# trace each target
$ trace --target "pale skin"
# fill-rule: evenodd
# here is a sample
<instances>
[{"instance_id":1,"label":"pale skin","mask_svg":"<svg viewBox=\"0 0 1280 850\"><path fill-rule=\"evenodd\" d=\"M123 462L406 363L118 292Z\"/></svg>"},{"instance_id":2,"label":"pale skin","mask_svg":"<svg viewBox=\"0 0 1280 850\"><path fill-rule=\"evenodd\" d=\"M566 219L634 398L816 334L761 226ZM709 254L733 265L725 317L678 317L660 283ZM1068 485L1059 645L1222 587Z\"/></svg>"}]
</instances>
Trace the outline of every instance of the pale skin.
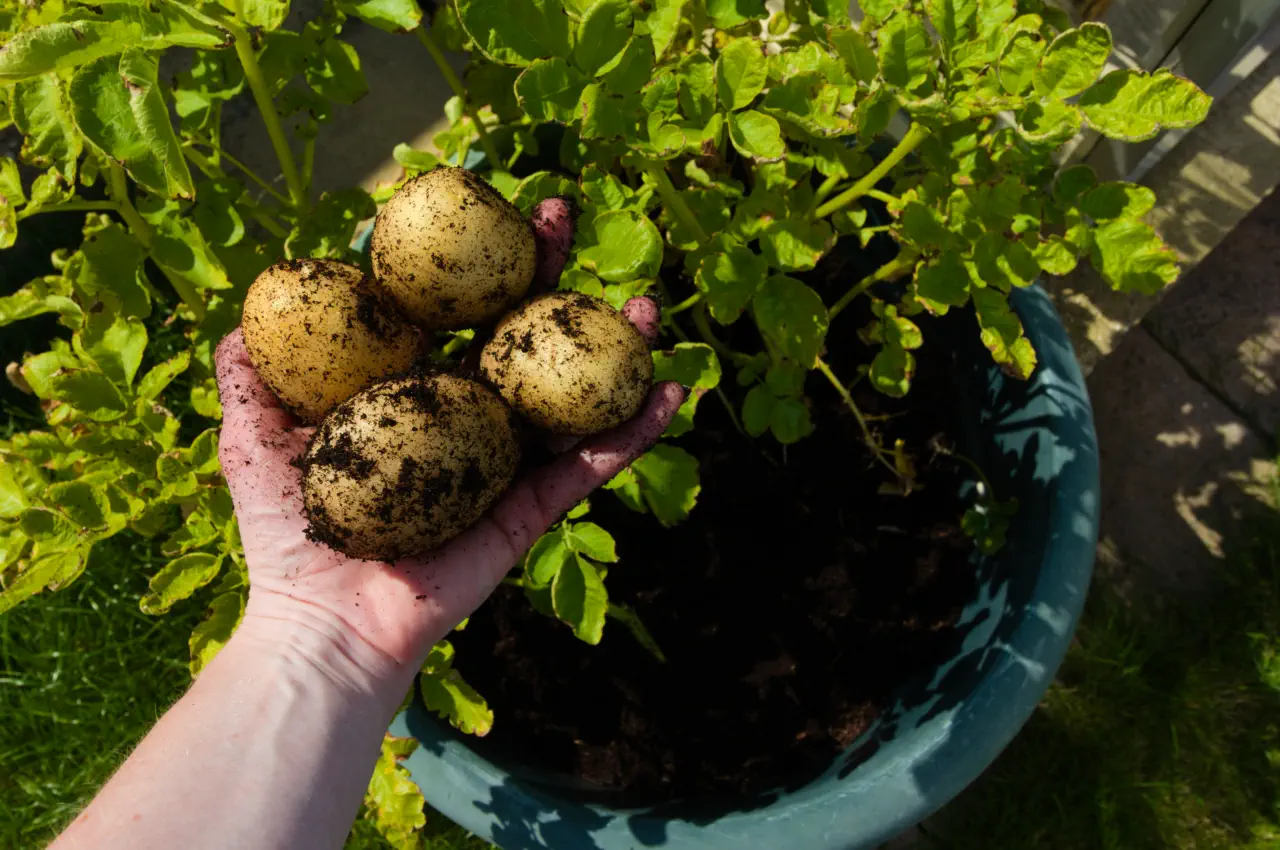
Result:
<instances>
[{"instance_id":1,"label":"pale skin","mask_svg":"<svg viewBox=\"0 0 1280 850\"><path fill-rule=\"evenodd\" d=\"M238 329L217 349L217 375L224 411L219 451L244 543L251 589L244 617L233 637L86 808L55 841L52 847L134 850L341 848L353 823L388 726L432 645L473 613L538 537L561 515L640 455L662 434L686 395L672 382L655 386L640 413L621 428L589 439L516 482L485 517L443 548L390 565L350 559L306 539L298 470L289 462L301 453L313 429L300 427L254 373ZM623 311L651 342L657 333L657 307L646 299L632 299Z\"/></svg>"}]
</instances>

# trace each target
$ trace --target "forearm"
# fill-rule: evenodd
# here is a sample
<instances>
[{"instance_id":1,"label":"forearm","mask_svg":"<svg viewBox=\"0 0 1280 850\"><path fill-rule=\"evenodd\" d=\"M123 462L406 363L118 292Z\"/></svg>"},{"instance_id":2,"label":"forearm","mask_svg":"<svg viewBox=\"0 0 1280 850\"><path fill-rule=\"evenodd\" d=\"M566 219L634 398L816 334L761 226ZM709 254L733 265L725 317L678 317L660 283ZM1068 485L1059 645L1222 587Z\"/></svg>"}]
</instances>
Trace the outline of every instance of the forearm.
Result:
<instances>
[{"instance_id":1,"label":"forearm","mask_svg":"<svg viewBox=\"0 0 1280 850\"><path fill-rule=\"evenodd\" d=\"M252 599L244 622L227 646L202 672L187 694L169 710L94 800L53 845L57 848L199 849L204 848L340 848L355 817L387 727L412 678L413 670L397 664L359 640L345 637L341 626L314 612L253 604Z\"/></svg>"}]
</instances>

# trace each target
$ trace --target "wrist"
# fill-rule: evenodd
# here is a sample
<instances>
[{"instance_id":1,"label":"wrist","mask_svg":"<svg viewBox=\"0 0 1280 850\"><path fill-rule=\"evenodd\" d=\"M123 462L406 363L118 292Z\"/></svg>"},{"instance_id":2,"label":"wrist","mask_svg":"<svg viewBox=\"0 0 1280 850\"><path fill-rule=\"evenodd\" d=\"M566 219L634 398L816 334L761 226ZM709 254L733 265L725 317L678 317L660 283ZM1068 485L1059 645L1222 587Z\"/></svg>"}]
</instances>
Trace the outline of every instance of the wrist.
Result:
<instances>
[{"instance_id":1,"label":"wrist","mask_svg":"<svg viewBox=\"0 0 1280 850\"><path fill-rule=\"evenodd\" d=\"M417 671L416 667L402 663L372 645L339 616L314 604L262 589L255 589L251 592L241 623L232 640L242 646L251 647L255 658L280 665L284 675L310 680L321 679L337 689L362 699L374 699L388 710L388 720L400 704Z\"/></svg>"}]
</instances>

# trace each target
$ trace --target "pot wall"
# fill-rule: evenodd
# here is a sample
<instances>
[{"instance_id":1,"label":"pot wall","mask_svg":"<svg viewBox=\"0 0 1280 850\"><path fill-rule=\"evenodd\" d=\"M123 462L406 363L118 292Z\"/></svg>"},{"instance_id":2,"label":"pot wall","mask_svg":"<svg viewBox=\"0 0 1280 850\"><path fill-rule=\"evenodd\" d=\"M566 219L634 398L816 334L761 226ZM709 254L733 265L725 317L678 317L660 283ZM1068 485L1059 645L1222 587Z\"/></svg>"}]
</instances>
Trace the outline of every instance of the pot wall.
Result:
<instances>
[{"instance_id":1,"label":"pot wall","mask_svg":"<svg viewBox=\"0 0 1280 850\"><path fill-rule=\"evenodd\" d=\"M958 653L918 680L906 683L881 720L812 782L724 805L667 804L657 808L623 810L592 803L581 792L551 776L495 764L472 752L465 738L438 721L417 702L392 725L392 734L417 736L422 745L405 763L430 804L451 819L505 849L614 850L641 847L710 850L790 848L844 850L874 847L934 813L974 780L1012 739L1042 697L1061 662L1082 608L1092 570L1098 525L1099 483L1096 442L1087 390L1061 322L1039 286L1014 293L1013 302L1040 357L1039 368L1028 383L1005 378L975 339L962 343L955 373L962 399L960 443L990 476L1000 497L1017 496L1021 505L1007 545L996 557L972 559L981 579L977 596L966 607L957 626L965 637Z\"/></svg>"}]
</instances>

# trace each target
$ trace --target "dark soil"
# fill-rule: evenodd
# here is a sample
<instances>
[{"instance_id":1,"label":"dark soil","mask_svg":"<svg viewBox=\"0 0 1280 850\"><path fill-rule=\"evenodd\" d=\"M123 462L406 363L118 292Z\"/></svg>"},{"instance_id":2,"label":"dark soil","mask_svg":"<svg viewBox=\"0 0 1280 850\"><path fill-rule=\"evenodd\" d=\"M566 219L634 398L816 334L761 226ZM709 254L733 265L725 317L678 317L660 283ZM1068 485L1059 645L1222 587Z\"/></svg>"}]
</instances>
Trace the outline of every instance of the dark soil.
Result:
<instances>
[{"instance_id":1,"label":"dark soil","mask_svg":"<svg viewBox=\"0 0 1280 850\"><path fill-rule=\"evenodd\" d=\"M519 590L503 586L454 638L466 677L487 699L497 718L492 734L475 745L487 754L567 774L571 781L636 802L747 794L804 781L822 771L877 718L906 681L951 655L961 637L952 625L975 592L970 543L959 529L961 470L945 456L931 456L927 447L936 437L946 441L954 400L946 344L924 349L909 401L893 401L862 385L854 393L865 413L904 415L879 422L891 443L898 436L915 449L919 487L907 497L880 493L890 474L872 465L855 424L821 376L811 372L806 389L813 402L814 435L784 450L769 437L754 441L736 434L714 395L702 399L697 429L677 442L700 459L702 490L690 519L671 530L628 510L606 491L593 496L589 518L613 532L621 561L608 569L610 598L634 607L669 659L662 665L618 623L611 620L599 647L579 643L566 627L535 611ZM829 361L848 381L868 358L853 333L863 322L851 309L831 335ZM738 404L741 391L728 372L722 384ZM927 339L943 322L922 322Z\"/></svg>"}]
</instances>

